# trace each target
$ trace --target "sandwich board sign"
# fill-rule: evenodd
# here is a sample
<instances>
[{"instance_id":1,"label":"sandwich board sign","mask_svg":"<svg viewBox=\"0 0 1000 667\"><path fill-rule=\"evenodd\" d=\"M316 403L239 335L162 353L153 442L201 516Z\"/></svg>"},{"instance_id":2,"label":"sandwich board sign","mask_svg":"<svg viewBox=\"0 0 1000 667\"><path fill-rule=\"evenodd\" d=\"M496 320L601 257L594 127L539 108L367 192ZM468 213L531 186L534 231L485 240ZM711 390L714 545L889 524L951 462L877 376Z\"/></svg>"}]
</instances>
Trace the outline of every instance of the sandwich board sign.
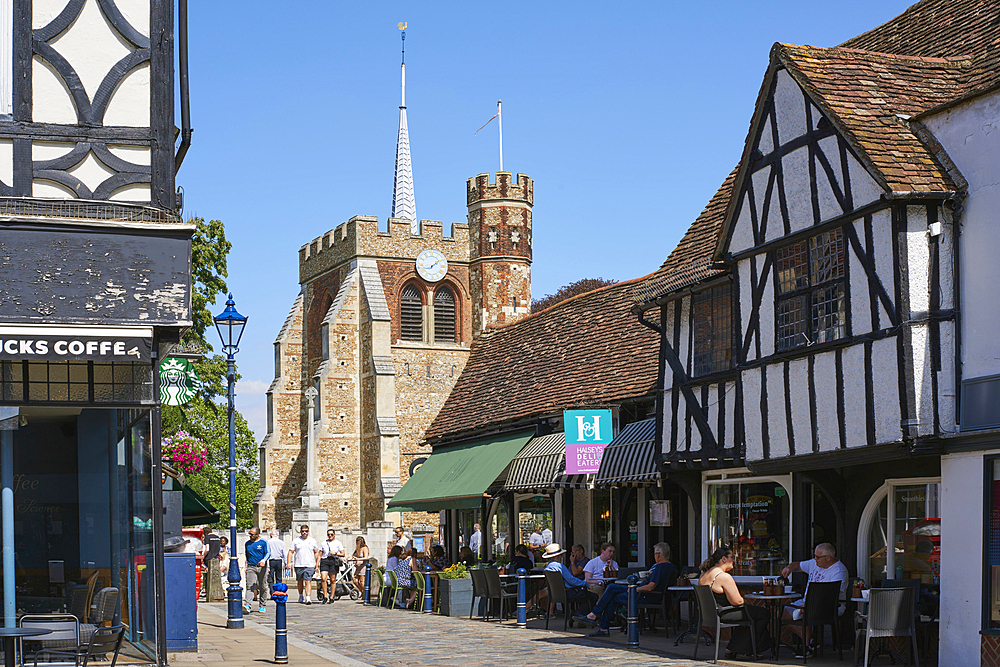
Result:
<instances>
[{"instance_id":1,"label":"sandwich board sign","mask_svg":"<svg viewBox=\"0 0 1000 667\"><path fill-rule=\"evenodd\" d=\"M563 414L564 435L566 451L566 475L598 473L604 449L613 439L612 411L606 410L566 410Z\"/></svg>"}]
</instances>

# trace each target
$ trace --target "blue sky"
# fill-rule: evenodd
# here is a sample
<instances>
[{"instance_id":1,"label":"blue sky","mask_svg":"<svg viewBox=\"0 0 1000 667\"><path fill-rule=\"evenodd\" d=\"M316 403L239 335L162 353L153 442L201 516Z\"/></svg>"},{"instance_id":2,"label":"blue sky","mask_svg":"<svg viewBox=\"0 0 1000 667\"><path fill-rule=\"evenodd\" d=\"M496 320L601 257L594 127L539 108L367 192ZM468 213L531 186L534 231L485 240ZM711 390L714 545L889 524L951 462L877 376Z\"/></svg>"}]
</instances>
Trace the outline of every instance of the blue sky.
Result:
<instances>
[{"instance_id":1,"label":"blue sky","mask_svg":"<svg viewBox=\"0 0 1000 667\"><path fill-rule=\"evenodd\" d=\"M766 1L575 3L361 2L292 2L281 5L248 0L240 2L189 3L191 99L194 142L177 179L185 191L185 214L223 220L232 245L228 282L240 311L250 318L236 363L242 376L236 403L260 438L265 434L264 393L273 375L273 342L298 291L298 248L355 215L377 215L383 222L390 212L399 98L399 21L407 22L407 106L418 218L465 222L465 179L499 168L495 125L473 136L503 99L504 169L534 178L532 291L536 299L582 277L625 280L654 272L739 159L756 98L774 41L830 47L896 16L912 4L905 0L844 0L834 3Z\"/></svg>"}]
</instances>

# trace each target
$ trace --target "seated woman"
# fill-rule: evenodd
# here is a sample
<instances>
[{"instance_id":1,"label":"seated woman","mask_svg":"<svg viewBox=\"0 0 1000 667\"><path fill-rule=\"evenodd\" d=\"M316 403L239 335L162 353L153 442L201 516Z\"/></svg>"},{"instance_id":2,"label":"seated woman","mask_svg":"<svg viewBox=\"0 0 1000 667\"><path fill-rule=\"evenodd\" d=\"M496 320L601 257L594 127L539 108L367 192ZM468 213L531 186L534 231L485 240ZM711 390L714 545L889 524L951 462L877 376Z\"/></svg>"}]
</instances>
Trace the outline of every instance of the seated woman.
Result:
<instances>
[{"instance_id":1,"label":"seated woman","mask_svg":"<svg viewBox=\"0 0 1000 667\"><path fill-rule=\"evenodd\" d=\"M719 607L718 616L723 623L740 621L750 618L753 622L753 627L758 655L771 648L771 639L768 627L768 612L760 607L746 605L734 579L730 573L734 566L734 560L731 549L721 547L714 552L699 566L702 573L698 584L710 586ZM745 626L731 628L731 638L727 646L727 657L731 658L738 654L752 655L753 647L749 628Z\"/></svg>"},{"instance_id":2,"label":"seated woman","mask_svg":"<svg viewBox=\"0 0 1000 667\"><path fill-rule=\"evenodd\" d=\"M520 544L515 547L514 556L509 565L508 572L514 574L521 568L525 569L529 573L533 570L534 564L530 559L528 555L528 548L525 544Z\"/></svg>"},{"instance_id":3,"label":"seated woman","mask_svg":"<svg viewBox=\"0 0 1000 667\"><path fill-rule=\"evenodd\" d=\"M400 552L397 556L397 562L394 568L400 590L407 588L412 589L410 597L404 605L397 600L395 603L398 607L405 608L412 604L417 594L416 586L416 582L412 574L413 567L417 567L413 549L404 557L402 553L402 547L396 544L391 553L395 552L398 547Z\"/></svg>"},{"instance_id":4,"label":"seated woman","mask_svg":"<svg viewBox=\"0 0 1000 667\"><path fill-rule=\"evenodd\" d=\"M432 558L430 564L434 571L441 571L448 567L448 563L445 557L444 548L439 544L432 546L431 551Z\"/></svg>"},{"instance_id":5,"label":"seated woman","mask_svg":"<svg viewBox=\"0 0 1000 667\"><path fill-rule=\"evenodd\" d=\"M479 561L476 556L468 546L462 546L459 551L459 562L463 563L467 567L475 566Z\"/></svg>"}]
</instances>

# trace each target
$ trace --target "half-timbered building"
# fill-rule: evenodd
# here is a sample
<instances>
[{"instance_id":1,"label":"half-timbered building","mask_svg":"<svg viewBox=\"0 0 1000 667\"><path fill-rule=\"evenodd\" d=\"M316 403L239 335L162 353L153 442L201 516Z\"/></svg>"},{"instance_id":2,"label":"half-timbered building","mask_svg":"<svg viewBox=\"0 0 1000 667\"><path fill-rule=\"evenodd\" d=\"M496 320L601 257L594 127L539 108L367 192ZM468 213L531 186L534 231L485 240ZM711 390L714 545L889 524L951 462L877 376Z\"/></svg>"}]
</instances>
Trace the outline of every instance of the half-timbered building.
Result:
<instances>
[{"instance_id":1,"label":"half-timbered building","mask_svg":"<svg viewBox=\"0 0 1000 667\"><path fill-rule=\"evenodd\" d=\"M815 543L832 541L851 572L875 586L883 579L920 579L922 621L940 636L940 664L977 664L996 652L1000 614L996 588L996 463L1000 373L996 360L996 235L991 224L997 196L994 140L989 135L996 123L1000 9L974 0L924 0L894 20L836 48L774 45L740 163L678 247L688 259L637 290L635 312L661 335L661 382L657 420L665 476L685 466L702 469L702 547L705 553L724 543L736 549L741 574L772 574L788 561L808 558Z\"/></svg>"}]
</instances>

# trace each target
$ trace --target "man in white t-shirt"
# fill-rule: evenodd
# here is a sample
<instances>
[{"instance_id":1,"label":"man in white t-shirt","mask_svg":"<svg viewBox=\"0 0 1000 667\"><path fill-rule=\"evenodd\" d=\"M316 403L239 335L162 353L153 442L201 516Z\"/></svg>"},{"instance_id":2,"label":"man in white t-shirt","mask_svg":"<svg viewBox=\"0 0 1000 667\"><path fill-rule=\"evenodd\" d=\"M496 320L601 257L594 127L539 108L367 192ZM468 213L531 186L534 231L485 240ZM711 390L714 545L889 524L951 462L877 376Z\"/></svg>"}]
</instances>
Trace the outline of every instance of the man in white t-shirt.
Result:
<instances>
[{"instance_id":1,"label":"man in white t-shirt","mask_svg":"<svg viewBox=\"0 0 1000 667\"><path fill-rule=\"evenodd\" d=\"M806 591L807 596L809 584L815 582L839 582L840 586L838 615L842 615L846 609L847 590L849 575L846 566L836 558L836 548L831 543L821 543L814 548L814 559L798 562L792 562L782 570L782 576L787 579L792 572L804 572L808 574L808 580ZM803 615L805 596L791 605L786 606L783 618L797 620ZM801 628L790 624L790 629L798 635ZM809 628L806 628L805 644L809 643Z\"/></svg>"},{"instance_id":2,"label":"man in white t-shirt","mask_svg":"<svg viewBox=\"0 0 1000 667\"><path fill-rule=\"evenodd\" d=\"M529 535L528 546L533 561L535 561L535 555L540 553L544 549L545 543L542 534L542 527L540 524L535 526L534 532Z\"/></svg>"},{"instance_id":3,"label":"man in white t-shirt","mask_svg":"<svg viewBox=\"0 0 1000 667\"><path fill-rule=\"evenodd\" d=\"M410 538L406 535L402 526L399 526L394 529L395 536L397 540L396 545L400 546L404 551L404 555L409 548L410 542Z\"/></svg>"},{"instance_id":4,"label":"man in white t-shirt","mask_svg":"<svg viewBox=\"0 0 1000 667\"><path fill-rule=\"evenodd\" d=\"M305 525L300 525L300 535L293 539L289 555L289 559L295 571L299 596L299 601L311 606L311 584L320 552L317 543L309 534L309 527Z\"/></svg>"},{"instance_id":5,"label":"man in white t-shirt","mask_svg":"<svg viewBox=\"0 0 1000 667\"><path fill-rule=\"evenodd\" d=\"M336 537L334 528L328 528L327 533L327 539L320 543L320 591L323 595L323 604L332 603L336 587L336 579L346 554L344 545Z\"/></svg>"},{"instance_id":6,"label":"man in white t-shirt","mask_svg":"<svg viewBox=\"0 0 1000 667\"><path fill-rule=\"evenodd\" d=\"M619 568L617 562L613 560L615 552L615 548L613 544L606 542L601 545L601 551L599 555L588 562L584 567L584 578L587 583L590 590L599 596L603 593L603 582L599 580L605 576L605 572L610 570L611 576L616 576Z\"/></svg>"}]
</instances>

